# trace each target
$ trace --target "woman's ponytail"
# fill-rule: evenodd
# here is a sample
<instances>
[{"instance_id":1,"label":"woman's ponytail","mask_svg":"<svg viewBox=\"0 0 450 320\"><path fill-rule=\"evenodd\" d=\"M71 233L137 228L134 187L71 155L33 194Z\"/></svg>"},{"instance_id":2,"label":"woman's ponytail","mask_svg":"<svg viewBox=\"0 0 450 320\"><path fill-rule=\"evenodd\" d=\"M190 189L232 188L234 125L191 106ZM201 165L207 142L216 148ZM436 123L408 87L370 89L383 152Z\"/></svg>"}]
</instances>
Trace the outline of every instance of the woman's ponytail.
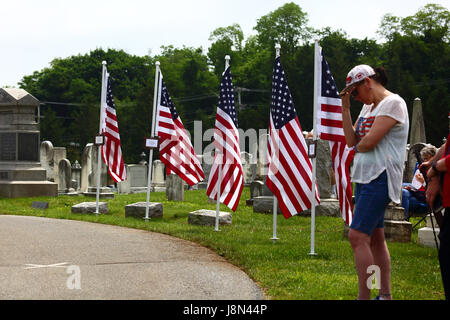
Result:
<instances>
[{"instance_id":1,"label":"woman's ponytail","mask_svg":"<svg viewBox=\"0 0 450 320\"><path fill-rule=\"evenodd\" d=\"M376 74L371 77L373 79L379 83L383 86L386 86L388 79L387 74L384 68L385 67L376 67L378 68L374 68L375 73Z\"/></svg>"}]
</instances>

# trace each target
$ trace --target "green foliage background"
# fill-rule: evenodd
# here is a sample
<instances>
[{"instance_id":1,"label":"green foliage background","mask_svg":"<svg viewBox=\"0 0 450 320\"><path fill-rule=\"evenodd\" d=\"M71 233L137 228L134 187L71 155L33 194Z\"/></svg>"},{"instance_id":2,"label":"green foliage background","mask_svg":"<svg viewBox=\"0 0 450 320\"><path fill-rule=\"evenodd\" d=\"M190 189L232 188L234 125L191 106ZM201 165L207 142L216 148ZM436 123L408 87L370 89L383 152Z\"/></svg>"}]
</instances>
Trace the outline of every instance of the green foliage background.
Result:
<instances>
[{"instance_id":1,"label":"green foliage background","mask_svg":"<svg viewBox=\"0 0 450 320\"><path fill-rule=\"evenodd\" d=\"M213 127L220 79L224 66L224 55L230 55L234 86L251 90L242 92L238 119L240 129L268 129L272 67L275 53L274 44L281 43L281 57L301 125L306 130L312 129L313 103L313 60L314 40L318 39L339 89L344 87L347 73L353 66L363 63L375 66L384 66L390 78L387 88L405 98L412 115L412 103L417 96L422 100L427 139L431 144L440 145L448 132L448 115L450 60L449 33L450 11L439 5L429 3L412 16L398 17L388 14L383 17L378 32L383 41L379 42L372 39L349 39L345 31L328 28L317 30L308 25L308 15L296 3L288 3L256 20L255 35L246 38L239 24L218 28L212 31L210 37L211 45L206 53L200 48L164 46L160 55L142 57L131 55L122 50L97 48L88 54L54 59L49 67L24 77L19 85L36 97L42 102L41 139L51 141L56 146L79 146L68 148L69 161L80 160L80 154L86 143L91 142L98 129L101 76L101 61L106 61L113 81L112 86L116 104L124 158L127 163L139 162L144 138L150 134L152 111L155 62L160 61L163 75L169 92L185 126L193 135L193 120L202 120L204 130ZM352 111L355 119L361 106L355 105Z\"/></svg>"}]
</instances>

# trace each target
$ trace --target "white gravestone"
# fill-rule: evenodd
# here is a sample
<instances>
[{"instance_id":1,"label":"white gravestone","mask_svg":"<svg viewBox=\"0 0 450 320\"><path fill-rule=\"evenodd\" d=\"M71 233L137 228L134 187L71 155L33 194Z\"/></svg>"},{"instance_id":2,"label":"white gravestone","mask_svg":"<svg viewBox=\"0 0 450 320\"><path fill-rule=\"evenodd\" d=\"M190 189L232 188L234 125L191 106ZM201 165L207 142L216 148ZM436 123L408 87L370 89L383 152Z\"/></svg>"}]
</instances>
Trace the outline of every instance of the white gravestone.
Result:
<instances>
[{"instance_id":1,"label":"white gravestone","mask_svg":"<svg viewBox=\"0 0 450 320\"><path fill-rule=\"evenodd\" d=\"M175 174L171 174L166 177L166 196L169 201L184 201L184 181L177 175Z\"/></svg>"},{"instance_id":2,"label":"white gravestone","mask_svg":"<svg viewBox=\"0 0 450 320\"><path fill-rule=\"evenodd\" d=\"M59 174L58 189L58 194L67 193L70 191L71 187L72 168L69 160L67 159L61 159L58 165Z\"/></svg>"},{"instance_id":3,"label":"white gravestone","mask_svg":"<svg viewBox=\"0 0 450 320\"><path fill-rule=\"evenodd\" d=\"M253 155L249 153L245 152L241 152L241 158L243 169L244 186L249 186L254 180L256 176L256 164L253 163Z\"/></svg>"}]
</instances>

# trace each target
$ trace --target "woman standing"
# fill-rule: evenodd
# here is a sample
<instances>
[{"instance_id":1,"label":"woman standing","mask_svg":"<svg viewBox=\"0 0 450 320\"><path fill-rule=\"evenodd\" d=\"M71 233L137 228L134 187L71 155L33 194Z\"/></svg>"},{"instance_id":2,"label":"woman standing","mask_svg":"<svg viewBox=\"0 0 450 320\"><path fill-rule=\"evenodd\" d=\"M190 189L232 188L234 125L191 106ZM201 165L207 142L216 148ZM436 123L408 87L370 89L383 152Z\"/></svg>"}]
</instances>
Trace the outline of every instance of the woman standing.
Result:
<instances>
[{"instance_id":1,"label":"woman standing","mask_svg":"<svg viewBox=\"0 0 450 320\"><path fill-rule=\"evenodd\" d=\"M409 124L408 113L406 103L400 96L389 91L385 88L388 79L384 68L373 68L367 65L358 65L348 73L345 90L341 91L343 124L347 145L356 151L351 174L352 182L356 182L354 215L348 235L354 254L359 290L358 299L370 299L370 283L366 283L374 266L380 269L380 290L378 299L391 299L390 282L390 256L384 236L384 216L386 207L390 201L400 203L403 173ZM364 104L357 120L353 126L350 111L350 96Z\"/></svg>"}]
</instances>

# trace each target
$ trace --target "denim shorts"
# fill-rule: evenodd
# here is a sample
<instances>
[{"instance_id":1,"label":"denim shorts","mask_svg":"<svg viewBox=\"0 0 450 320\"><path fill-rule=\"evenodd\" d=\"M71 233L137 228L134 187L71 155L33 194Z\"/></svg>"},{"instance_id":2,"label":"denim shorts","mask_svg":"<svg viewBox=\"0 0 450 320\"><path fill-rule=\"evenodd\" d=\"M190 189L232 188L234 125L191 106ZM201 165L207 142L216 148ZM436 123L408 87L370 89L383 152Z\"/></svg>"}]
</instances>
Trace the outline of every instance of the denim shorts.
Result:
<instances>
[{"instance_id":1,"label":"denim shorts","mask_svg":"<svg viewBox=\"0 0 450 320\"><path fill-rule=\"evenodd\" d=\"M355 203L353 220L350 226L350 228L354 229L367 234L371 236L375 228L384 228L384 220L385 210L390 200L388 193L387 175L385 170L377 178L366 184L355 183L355 197L356 201Z\"/></svg>"}]
</instances>

